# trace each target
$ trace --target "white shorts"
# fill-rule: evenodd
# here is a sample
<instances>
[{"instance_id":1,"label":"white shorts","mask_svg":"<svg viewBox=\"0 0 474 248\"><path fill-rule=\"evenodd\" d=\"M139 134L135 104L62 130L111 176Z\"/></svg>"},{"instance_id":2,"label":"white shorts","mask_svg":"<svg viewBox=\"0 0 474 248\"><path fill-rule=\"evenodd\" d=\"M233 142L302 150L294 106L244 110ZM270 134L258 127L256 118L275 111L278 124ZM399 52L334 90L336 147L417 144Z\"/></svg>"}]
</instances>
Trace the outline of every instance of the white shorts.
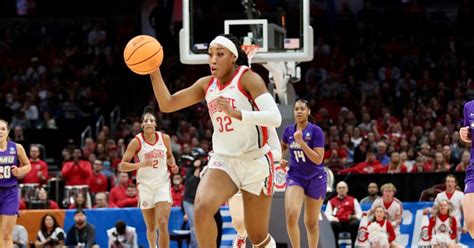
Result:
<instances>
[{"instance_id":1,"label":"white shorts","mask_svg":"<svg viewBox=\"0 0 474 248\"><path fill-rule=\"evenodd\" d=\"M258 196L263 191L265 195L272 195L274 186L273 171L273 162L271 153L267 153L265 156L255 159L228 158L214 154L211 157L207 165L208 169L217 169L222 170L228 174L239 190L243 190ZM204 175L205 171L201 174Z\"/></svg>"},{"instance_id":2,"label":"white shorts","mask_svg":"<svg viewBox=\"0 0 474 248\"><path fill-rule=\"evenodd\" d=\"M144 184L138 184L139 202L139 207L142 209L147 209L154 208L156 203L161 202L166 202L173 203L172 199L170 182L169 180L157 187L151 187Z\"/></svg>"}]
</instances>

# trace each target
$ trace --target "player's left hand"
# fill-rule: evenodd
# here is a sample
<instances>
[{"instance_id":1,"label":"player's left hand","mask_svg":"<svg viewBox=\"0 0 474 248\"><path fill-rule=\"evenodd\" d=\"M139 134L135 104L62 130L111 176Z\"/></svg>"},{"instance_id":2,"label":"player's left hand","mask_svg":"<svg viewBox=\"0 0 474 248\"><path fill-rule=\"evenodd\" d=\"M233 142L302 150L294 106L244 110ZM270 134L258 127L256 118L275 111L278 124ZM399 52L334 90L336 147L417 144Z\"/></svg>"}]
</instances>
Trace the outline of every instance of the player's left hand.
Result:
<instances>
[{"instance_id":1,"label":"player's left hand","mask_svg":"<svg viewBox=\"0 0 474 248\"><path fill-rule=\"evenodd\" d=\"M11 173L16 177L20 176L19 175L19 168L16 166L12 166L11 169Z\"/></svg>"},{"instance_id":2,"label":"player's left hand","mask_svg":"<svg viewBox=\"0 0 474 248\"><path fill-rule=\"evenodd\" d=\"M222 110L224 113L233 118L235 118L239 119L238 116L238 111L233 109L227 99L221 96L217 98L217 102L218 108Z\"/></svg>"},{"instance_id":3,"label":"player's left hand","mask_svg":"<svg viewBox=\"0 0 474 248\"><path fill-rule=\"evenodd\" d=\"M175 174L179 172L179 169L177 165L173 163L174 164L169 165L171 172Z\"/></svg>"},{"instance_id":4,"label":"player's left hand","mask_svg":"<svg viewBox=\"0 0 474 248\"><path fill-rule=\"evenodd\" d=\"M295 135L293 135L296 142L301 145L303 142L304 144L303 135L303 134L301 130L297 130L294 134Z\"/></svg>"}]
</instances>

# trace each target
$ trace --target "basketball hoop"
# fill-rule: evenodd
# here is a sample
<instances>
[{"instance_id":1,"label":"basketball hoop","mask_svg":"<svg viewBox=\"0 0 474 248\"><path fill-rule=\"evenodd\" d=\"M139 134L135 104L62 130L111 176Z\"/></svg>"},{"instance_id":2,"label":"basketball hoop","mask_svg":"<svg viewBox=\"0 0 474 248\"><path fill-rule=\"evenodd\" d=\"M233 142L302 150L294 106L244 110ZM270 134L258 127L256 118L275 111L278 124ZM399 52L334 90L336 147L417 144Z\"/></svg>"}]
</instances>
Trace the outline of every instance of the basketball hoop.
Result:
<instances>
[{"instance_id":1,"label":"basketball hoop","mask_svg":"<svg viewBox=\"0 0 474 248\"><path fill-rule=\"evenodd\" d=\"M255 44L250 44L248 45L242 45L241 47L242 49L247 55L249 66L250 68L251 66L252 60L256 54L258 50L259 46Z\"/></svg>"}]
</instances>

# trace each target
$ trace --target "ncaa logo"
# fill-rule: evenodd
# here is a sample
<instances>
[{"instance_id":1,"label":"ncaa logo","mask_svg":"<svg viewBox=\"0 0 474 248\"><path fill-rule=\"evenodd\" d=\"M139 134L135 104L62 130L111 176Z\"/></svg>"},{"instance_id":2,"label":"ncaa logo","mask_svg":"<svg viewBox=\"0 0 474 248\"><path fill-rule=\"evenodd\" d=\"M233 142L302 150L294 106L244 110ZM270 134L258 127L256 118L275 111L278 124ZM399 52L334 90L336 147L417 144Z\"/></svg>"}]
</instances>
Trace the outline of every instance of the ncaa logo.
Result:
<instances>
[{"instance_id":1,"label":"ncaa logo","mask_svg":"<svg viewBox=\"0 0 474 248\"><path fill-rule=\"evenodd\" d=\"M365 227L360 227L358 231L357 238L357 239L359 242L363 242L367 241L367 228Z\"/></svg>"},{"instance_id":2,"label":"ncaa logo","mask_svg":"<svg viewBox=\"0 0 474 248\"><path fill-rule=\"evenodd\" d=\"M275 169L275 175L274 180L275 192L281 192L285 191L286 185L286 173L284 169L280 166L276 166Z\"/></svg>"}]
</instances>

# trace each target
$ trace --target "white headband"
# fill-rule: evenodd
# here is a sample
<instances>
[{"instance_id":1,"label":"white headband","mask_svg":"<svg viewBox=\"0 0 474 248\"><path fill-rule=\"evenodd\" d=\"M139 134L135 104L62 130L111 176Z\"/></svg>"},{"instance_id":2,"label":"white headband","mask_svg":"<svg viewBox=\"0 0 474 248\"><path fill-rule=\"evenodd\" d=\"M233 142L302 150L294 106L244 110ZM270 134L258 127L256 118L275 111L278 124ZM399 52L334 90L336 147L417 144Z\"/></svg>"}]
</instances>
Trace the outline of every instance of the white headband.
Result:
<instances>
[{"instance_id":1,"label":"white headband","mask_svg":"<svg viewBox=\"0 0 474 248\"><path fill-rule=\"evenodd\" d=\"M224 46L226 48L233 54L238 58L239 57L238 53L237 48L233 42L229 39L223 36L218 36L213 40L211 41L210 46L217 44Z\"/></svg>"}]
</instances>

